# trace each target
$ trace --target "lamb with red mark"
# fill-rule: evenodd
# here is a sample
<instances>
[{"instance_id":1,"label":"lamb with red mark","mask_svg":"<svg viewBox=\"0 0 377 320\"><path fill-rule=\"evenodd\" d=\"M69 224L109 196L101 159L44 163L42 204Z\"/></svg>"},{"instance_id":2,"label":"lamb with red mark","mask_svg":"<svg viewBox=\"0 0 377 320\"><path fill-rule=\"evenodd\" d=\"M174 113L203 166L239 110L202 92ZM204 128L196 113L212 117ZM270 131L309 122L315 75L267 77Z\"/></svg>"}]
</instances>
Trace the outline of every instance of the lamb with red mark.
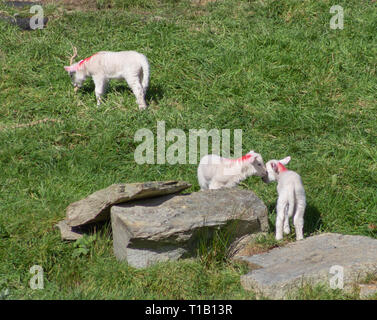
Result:
<instances>
[{"instance_id":1,"label":"lamb with red mark","mask_svg":"<svg viewBox=\"0 0 377 320\"><path fill-rule=\"evenodd\" d=\"M77 50L74 50L74 56L71 57L70 66L63 67L71 76L75 92L80 88L87 77L91 77L95 85L95 93L97 101L97 105L101 104L103 94L110 79L125 79L135 96L140 110L147 108L145 97L149 82L149 64L147 58L142 54L135 51L124 51L118 52L102 51L95 54L76 63L73 63L73 59L77 54Z\"/></svg>"},{"instance_id":2,"label":"lamb with red mark","mask_svg":"<svg viewBox=\"0 0 377 320\"><path fill-rule=\"evenodd\" d=\"M304 215L306 206L306 197L304 187L300 175L292 170L288 170L285 166L290 162L291 158L289 156L280 160L270 160L266 163L267 175L262 179L266 183L277 181L278 198L276 208L277 215L276 220L276 239L279 240L283 239L283 234L289 234L290 232L289 219L292 218L295 227L296 237L297 240L302 240L303 238Z\"/></svg>"},{"instance_id":3,"label":"lamb with red mark","mask_svg":"<svg viewBox=\"0 0 377 320\"><path fill-rule=\"evenodd\" d=\"M199 164L197 172L198 180L201 190L210 189L230 188L236 186L243 180L250 176L255 176L264 177L267 173L261 154L251 151L247 154L237 159L229 159L213 154L207 155L202 158Z\"/></svg>"},{"instance_id":4,"label":"lamb with red mark","mask_svg":"<svg viewBox=\"0 0 377 320\"><path fill-rule=\"evenodd\" d=\"M80 61L79 63L79 67L83 65L81 64L83 64L91 60L92 57L96 55L95 54L91 56Z\"/></svg>"}]
</instances>

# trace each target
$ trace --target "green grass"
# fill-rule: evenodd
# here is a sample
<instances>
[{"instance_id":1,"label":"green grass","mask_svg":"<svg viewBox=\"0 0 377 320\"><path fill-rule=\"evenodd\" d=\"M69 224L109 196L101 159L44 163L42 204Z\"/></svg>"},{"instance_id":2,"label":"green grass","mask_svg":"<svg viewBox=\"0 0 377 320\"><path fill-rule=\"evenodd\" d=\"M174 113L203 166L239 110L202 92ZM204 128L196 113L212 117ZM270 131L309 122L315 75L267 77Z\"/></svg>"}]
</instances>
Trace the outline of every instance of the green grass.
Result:
<instances>
[{"instance_id":1,"label":"green grass","mask_svg":"<svg viewBox=\"0 0 377 320\"><path fill-rule=\"evenodd\" d=\"M218 1L199 6L186 1L113 1L113 9L68 12L54 5L45 9L50 18L47 28L24 33L13 26L0 22L0 291L9 289L9 299L254 299L254 293L242 290L239 279L246 269L228 261L212 263L198 259L160 264L144 270L136 270L116 260L112 252L112 241L106 232L100 233L85 246L90 249L79 255L74 244L62 242L54 225L64 218L67 205L115 182L181 179L194 184L190 191L198 191L195 165L136 165L132 154L137 145L132 138L139 128L150 128L155 134L157 121L166 121L166 129L179 128L188 133L188 129L243 129L243 152L253 149L262 154L265 160L292 156L289 167L301 174L306 188L308 204L305 223L305 236L327 231L376 237L377 207L377 133L376 111L377 3L372 1L317 1L313 0L261 1ZM103 105L97 109L91 81L76 96L63 66L68 64L72 44L77 46L80 60L100 50L137 50L147 55L151 64L151 82L148 96L149 110L139 113L134 98L123 82L111 82ZM241 186L255 191L269 208L271 227L273 233L276 185L264 185L259 178L249 178ZM29 268L36 264L43 266L45 274L45 290L29 289ZM329 9L334 4L343 5L345 14L344 30L331 30ZM299 298L353 298L341 293L329 294L326 288L301 291ZM12 127L46 118L58 120L27 127ZM14 13L0 3L0 10Z\"/></svg>"}]
</instances>

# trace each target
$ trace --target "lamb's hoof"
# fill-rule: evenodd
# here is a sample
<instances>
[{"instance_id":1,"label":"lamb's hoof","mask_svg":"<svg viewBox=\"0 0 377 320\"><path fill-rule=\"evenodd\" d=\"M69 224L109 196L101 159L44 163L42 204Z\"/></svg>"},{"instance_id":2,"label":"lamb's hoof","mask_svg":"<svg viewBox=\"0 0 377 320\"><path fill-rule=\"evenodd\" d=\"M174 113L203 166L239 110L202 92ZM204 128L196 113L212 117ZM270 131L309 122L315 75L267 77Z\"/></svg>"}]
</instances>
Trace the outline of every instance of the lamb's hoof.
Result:
<instances>
[{"instance_id":1,"label":"lamb's hoof","mask_svg":"<svg viewBox=\"0 0 377 320\"><path fill-rule=\"evenodd\" d=\"M143 110L147 109L147 106L145 105L143 106L139 106L139 110Z\"/></svg>"}]
</instances>

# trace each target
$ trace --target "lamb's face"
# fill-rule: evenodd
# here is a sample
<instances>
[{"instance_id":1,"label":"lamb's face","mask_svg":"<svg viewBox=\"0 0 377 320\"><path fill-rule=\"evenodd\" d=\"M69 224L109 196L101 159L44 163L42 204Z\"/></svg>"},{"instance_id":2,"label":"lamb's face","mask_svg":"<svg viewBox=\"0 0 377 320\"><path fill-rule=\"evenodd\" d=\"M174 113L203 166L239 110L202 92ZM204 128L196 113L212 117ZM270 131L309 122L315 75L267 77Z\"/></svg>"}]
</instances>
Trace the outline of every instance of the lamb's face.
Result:
<instances>
[{"instance_id":1,"label":"lamb's face","mask_svg":"<svg viewBox=\"0 0 377 320\"><path fill-rule=\"evenodd\" d=\"M254 172L252 174L263 178L264 177L267 175L266 167L263 160L262 156L258 153L253 152L255 151L251 151L247 154L249 154L253 157L251 157L250 165L251 165Z\"/></svg>"},{"instance_id":2,"label":"lamb's face","mask_svg":"<svg viewBox=\"0 0 377 320\"><path fill-rule=\"evenodd\" d=\"M82 86L82 85L86 78L86 75L84 71L80 70L79 69L79 63L76 63L70 66L64 67L65 69L69 74L71 78L72 83L75 89L75 91Z\"/></svg>"},{"instance_id":3,"label":"lamb's face","mask_svg":"<svg viewBox=\"0 0 377 320\"><path fill-rule=\"evenodd\" d=\"M274 160L269 160L266 164L267 175L264 177L262 177L263 182L268 183L272 182L277 181L278 173L278 164L279 162L284 165L288 164L291 159L289 156L283 159L279 160L272 159Z\"/></svg>"},{"instance_id":4,"label":"lamb's face","mask_svg":"<svg viewBox=\"0 0 377 320\"><path fill-rule=\"evenodd\" d=\"M271 160L266 163L266 164L267 175L261 179L264 181L262 182L269 183L277 180L277 174L276 170L278 162L278 160Z\"/></svg>"},{"instance_id":5,"label":"lamb's face","mask_svg":"<svg viewBox=\"0 0 377 320\"><path fill-rule=\"evenodd\" d=\"M74 72L70 73L71 78L73 86L76 88L81 88L84 81L85 81L85 77L86 78L84 73L79 71Z\"/></svg>"}]
</instances>

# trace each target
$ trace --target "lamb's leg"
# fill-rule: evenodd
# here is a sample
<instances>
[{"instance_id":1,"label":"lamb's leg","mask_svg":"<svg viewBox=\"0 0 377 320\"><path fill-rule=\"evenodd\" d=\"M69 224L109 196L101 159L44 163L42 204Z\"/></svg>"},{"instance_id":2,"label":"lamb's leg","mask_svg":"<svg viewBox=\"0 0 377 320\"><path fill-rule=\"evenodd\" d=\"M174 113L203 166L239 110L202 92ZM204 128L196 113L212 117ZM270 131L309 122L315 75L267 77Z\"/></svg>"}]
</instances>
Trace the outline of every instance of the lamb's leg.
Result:
<instances>
[{"instance_id":1,"label":"lamb's leg","mask_svg":"<svg viewBox=\"0 0 377 320\"><path fill-rule=\"evenodd\" d=\"M305 203L299 202L298 202L294 217L294 223L296 235L296 240L301 240L304 238L303 233L304 221Z\"/></svg>"},{"instance_id":2,"label":"lamb's leg","mask_svg":"<svg viewBox=\"0 0 377 320\"><path fill-rule=\"evenodd\" d=\"M133 76L135 77L128 77L125 79L127 82L136 98L136 100L140 110L146 109L147 107L146 100L145 102L144 90L140 82L140 80L138 76Z\"/></svg>"},{"instance_id":3,"label":"lamb's leg","mask_svg":"<svg viewBox=\"0 0 377 320\"><path fill-rule=\"evenodd\" d=\"M95 93L97 102L97 106L99 106L101 104L102 100L101 98L104 93L106 85L106 80L102 77L93 77L93 79L95 86Z\"/></svg>"},{"instance_id":4,"label":"lamb's leg","mask_svg":"<svg viewBox=\"0 0 377 320\"><path fill-rule=\"evenodd\" d=\"M209 188L209 187L206 183L205 185L201 185L201 189L199 190L208 190Z\"/></svg>"},{"instance_id":5,"label":"lamb's leg","mask_svg":"<svg viewBox=\"0 0 377 320\"><path fill-rule=\"evenodd\" d=\"M279 198L277 204L276 209L277 213L276 222L276 240L282 240L283 238L283 229L284 217L285 213L286 201Z\"/></svg>"},{"instance_id":6,"label":"lamb's leg","mask_svg":"<svg viewBox=\"0 0 377 320\"><path fill-rule=\"evenodd\" d=\"M289 217L288 212L288 208L289 204L288 204L285 209L284 216L284 234L289 234L290 232Z\"/></svg>"},{"instance_id":7,"label":"lamb's leg","mask_svg":"<svg viewBox=\"0 0 377 320\"><path fill-rule=\"evenodd\" d=\"M209 189L219 189L223 186L222 184L217 182L218 181L211 181L209 184Z\"/></svg>"},{"instance_id":8,"label":"lamb's leg","mask_svg":"<svg viewBox=\"0 0 377 320\"><path fill-rule=\"evenodd\" d=\"M205 190L208 189L208 185L207 181L204 176L202 170L201 166L200 168L199 166L197 177L198 175L198 181L201 188L201 190Z\"/></svg>"}]
</instances>

